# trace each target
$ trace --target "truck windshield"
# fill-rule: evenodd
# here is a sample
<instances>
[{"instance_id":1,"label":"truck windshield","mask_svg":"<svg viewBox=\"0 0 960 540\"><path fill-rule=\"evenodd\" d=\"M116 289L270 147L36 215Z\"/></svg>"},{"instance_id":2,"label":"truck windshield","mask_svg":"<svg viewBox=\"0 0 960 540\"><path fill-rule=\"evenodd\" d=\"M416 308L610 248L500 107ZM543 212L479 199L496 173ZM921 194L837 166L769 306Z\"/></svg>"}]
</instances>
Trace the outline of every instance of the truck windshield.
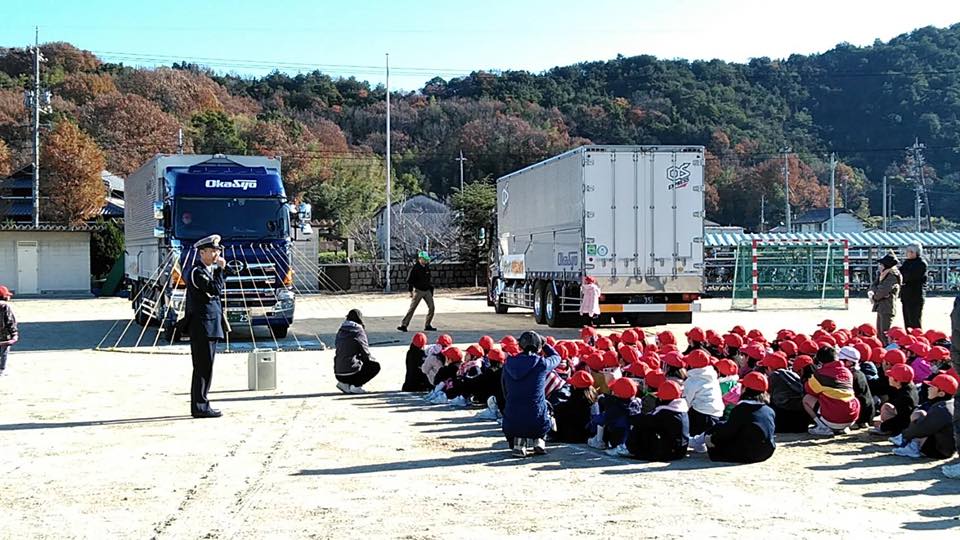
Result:
<instances>
[{"instance_id":1,"label":"truck windshield","mask_svg":"<svg viewBox=\"0 0 960 540\"><path fill-rule=\"evenodd\" d=\"M259 198L218 198L182 197L175 201L173 218L176 236L183 239L197 239L212 234L220 234L225 240L234 239L285 238L288 234L288 213L286 207L279 199Z\"/></svg>"}]
</instances>

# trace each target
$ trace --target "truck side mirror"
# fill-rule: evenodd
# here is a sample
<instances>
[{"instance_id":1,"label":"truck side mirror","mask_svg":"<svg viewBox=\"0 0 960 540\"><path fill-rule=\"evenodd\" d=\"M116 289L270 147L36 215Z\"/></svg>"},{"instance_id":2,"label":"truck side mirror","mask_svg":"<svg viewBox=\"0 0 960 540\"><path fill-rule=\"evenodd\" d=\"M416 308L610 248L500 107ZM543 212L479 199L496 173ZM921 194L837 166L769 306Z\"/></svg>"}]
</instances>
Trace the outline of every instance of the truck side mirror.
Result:
<instances>
[{"instance_id":1,"label":"truck side mirror","mask_svg":"<svg viewBox=\"0 0 960 540\"><path fill-rule=\"evenodd\" d=\"M311 204L307 203L300 203L297 208L297 212L299 216L301 223L309 223L312 219L312 208Z\"/></svg>"},{"instance_id":2,"label":"truck side mirror","mask_svg":"<svg viewBox=\"0 0 960 540\"><path fill-rule=\"evenodd\" d=\"M160 201L155 201L153 204L153 215L154 219L159 220L164 220L164 214L165 206L164 202Z\"/></svg>"},{"instance_id":3,"label":"truck side mirror","mask_svg":"<svg viewBox=\"0 0 960 540\"><path fill-rule=\"evenodd\" d=\"M155 227L153 231L153 236L156 238L165 238L166 236L166 230L162 227Z\"/></svg>"}]
</instances>

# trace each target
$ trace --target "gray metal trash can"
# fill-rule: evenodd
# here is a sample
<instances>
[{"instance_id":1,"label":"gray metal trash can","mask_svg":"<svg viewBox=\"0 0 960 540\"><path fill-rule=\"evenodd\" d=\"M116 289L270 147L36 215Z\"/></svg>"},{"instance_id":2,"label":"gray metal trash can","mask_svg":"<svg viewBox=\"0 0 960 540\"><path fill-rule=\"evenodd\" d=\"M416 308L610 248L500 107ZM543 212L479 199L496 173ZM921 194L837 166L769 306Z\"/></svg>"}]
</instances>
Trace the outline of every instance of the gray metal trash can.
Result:
<instances>
[{"instance_id":1,"label":"gray metal trash can","mask_svg":"<svg viewBox=\"0 0 960 540\"><path fill-rule=\"evenodd\" d=\"M248 386L249 390L271 390L276 389L276 351L270 350L253 350L248 355Z\"/></svg>"}]
</instances>

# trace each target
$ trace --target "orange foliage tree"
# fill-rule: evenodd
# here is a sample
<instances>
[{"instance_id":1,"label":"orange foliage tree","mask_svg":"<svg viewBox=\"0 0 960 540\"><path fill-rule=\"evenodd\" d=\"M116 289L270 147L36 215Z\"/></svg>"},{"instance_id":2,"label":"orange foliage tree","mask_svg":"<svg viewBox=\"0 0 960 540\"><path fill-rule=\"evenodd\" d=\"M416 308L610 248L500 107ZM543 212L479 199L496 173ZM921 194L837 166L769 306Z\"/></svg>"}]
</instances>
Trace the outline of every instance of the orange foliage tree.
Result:
<instances>
[{"instance_id":1,"label":"orange foliage tree","mask_svg":"<svg viewBox=\"0 0 960 540\"><path fill-rule=\"evenodd\" d=\"M90 136L82 132L76 124L68 121L61 121L44 138L41 154L41 183L40 190L45 199L41 207L42 218L47 221L72 225L79 225L98 214L104 203L106 188L100 176L106 165L103 153Z\"/></svg>"}]
</instances>

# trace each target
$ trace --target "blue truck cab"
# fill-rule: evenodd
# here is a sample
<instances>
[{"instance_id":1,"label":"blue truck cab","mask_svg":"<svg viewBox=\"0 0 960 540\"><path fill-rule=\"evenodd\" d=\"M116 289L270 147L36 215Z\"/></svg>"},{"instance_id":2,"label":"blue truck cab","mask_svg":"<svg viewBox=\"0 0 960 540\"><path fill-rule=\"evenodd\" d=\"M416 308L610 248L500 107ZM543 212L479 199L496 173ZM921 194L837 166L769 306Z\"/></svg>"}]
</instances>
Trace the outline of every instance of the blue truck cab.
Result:
<instances>
[{"instance_id":1,"label":"blue truck cab","mask_svg":"<svg viewBox=\"0 0 960 540\"><path fill-rule=\"evenodd\" d=\"M192 270L199 260L193 243L206 236L219 233L224 248L222 256L226 260L224 302L225 315L233 329L268 326L275 338L285 337L294 319L295 303L292 236L295 229L309 235L310 205L290 206L283 185L279 160L260 156L190 155L157 155L129 177L126 185L125 226L128 280L131 284L131 296L136 321L144 325L155 322L170 333L183 314L186 290Z\"/></svg>"}]
</instances>

